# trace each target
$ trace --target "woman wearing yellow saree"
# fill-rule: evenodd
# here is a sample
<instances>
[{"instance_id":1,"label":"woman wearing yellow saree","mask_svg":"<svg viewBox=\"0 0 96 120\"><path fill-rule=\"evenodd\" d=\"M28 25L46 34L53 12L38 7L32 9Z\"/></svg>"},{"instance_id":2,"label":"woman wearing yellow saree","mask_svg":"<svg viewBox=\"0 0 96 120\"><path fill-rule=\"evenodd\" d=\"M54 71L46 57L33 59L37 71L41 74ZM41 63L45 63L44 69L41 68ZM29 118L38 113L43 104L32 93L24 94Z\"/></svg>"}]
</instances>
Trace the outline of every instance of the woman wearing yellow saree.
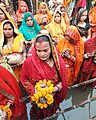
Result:
<instances>
[{"instance_id":1,"label":"woman wearing yellow saree","mask_svg":"<svg viewBox=\"0 0 96 120\"><path fill-rule=\"evenodd\" d=\"M39 8L38 12L34 17L39 25L40 25L43 30L45 25L46 25L52 20L52 16L50 12L46 3L45 2L41 2Z\"/></svg>"},{"instance_id":2,"label":"woman wearing yellow saree","mask_svg":"<svg viewBox=\"0 0 96 120\"><path fill-rule=\"evenodd\" d=\"M67 28L65 32L65 38L64 40L60 40L57 46L57 48L61 54L63 58L66 65L67 70L68 74L68 84L69 86L73 85L76 81L76 79L77 79L81 64L82 64L84 53L84 45L83 40L82 40L80 35L76 27L74 26L71 26L67 27Z\"/></svg>"},{"instance_id":3,"label":"woman wearing yellow saree","mask_svg":"<svg viewBox=\"0 0 96 120\"><path fill-rule=\"evenodd\" d=\"M49 31L50 34L56 43L58 43L59 40L64 39L64 34L66 29L66 25L64 21L63 16L62 16L60 11L58 10L57 9L54 13L52 20L49 24L45 26L45 29Z\"/></svg>"},{"instance_id":4,"label":"woman wearing yellow saree","mask_svg":"<svg viewBox=\"0 0 96 120\"><path fill-rule=\"evenodd\" d=\"M15 22L14 21L7 11L3 8L0 6L0 26L1 24L4 20L8 20L12 21L15 25L16 26Z\"/></svg>"},{"instance_id":5,"label":"woman wearing yellow saree","mask_svg":"<svg viewBox=\"0 0 96 120\"><path fill-rule=\"evenodd\" d=\"M26 58L26 52L24 44L25 39L24 38L22 34L18 32L17 28L14 25L11 21L7 20L3 21L0 27L1 27L0 30L1 28L0 41L0 52L4 59L5 57L6 59L8 64L14 67L12 67L12 68L17 78L18 79L19 79L19 75L21 67L21 63L23 63L25 58ZM3 60L2 62L4 62Z\"/></svg>"}]
</instances>

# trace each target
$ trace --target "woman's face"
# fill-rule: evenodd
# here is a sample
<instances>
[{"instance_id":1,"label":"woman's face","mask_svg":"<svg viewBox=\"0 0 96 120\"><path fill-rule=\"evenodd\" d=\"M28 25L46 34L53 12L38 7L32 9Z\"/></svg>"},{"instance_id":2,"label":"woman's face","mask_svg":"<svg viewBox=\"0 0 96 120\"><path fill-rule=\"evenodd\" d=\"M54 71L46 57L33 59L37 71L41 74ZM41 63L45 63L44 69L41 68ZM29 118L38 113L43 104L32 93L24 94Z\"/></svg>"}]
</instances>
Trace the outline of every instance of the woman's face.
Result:
<instances>
[{"instance_id":1,"label":"woman's face","mask_svg":"<svg viewBox=\"0 0 96 120\"><path fill-rule=\"evenodd\" d=\"M33 22L32 17L28 17L26 21L26 24L31 27L32 25L33 27Z\"/></svg>"},{"instance_id":2,"label":"woman's face","mask_svg":"<svg viewBox=\"0 0 96 120\"><path fill-rule=\"evenodd\" d=\"M0 10L0 22L4 21L6 18L6 17L2 10Z\"/></svg>"},{"instance_id":3,"label":"woman's face","mask_svg":"<svg viewBox=\"0 0 96 120\"><path fill-rule=\"evenodd\" d=\"M83 14L81 16L80 21L85 21L87 17L87 11L83 12Z\"/></svg>"},{"instance_id":4,"label":"woman's face","mask_svg":"<svg viewBox=\"0 0 96 120\"><path fill-rule=\"evenodd\" d=\"M26 4L22 4L21 3L20 8L23 13L26 12Z\"/></svg>"},{"instance_id":5,"label":"woman's face","mask_svg":"<svg viewBox=\"0 0 96 120\"><path fill-rule=\"evenodd\" d=\"M36 42L36 52L38 56L40 59L45 61L49 59L50 58L51 50L49 43L50 42L44 42L46 41L43 42L39 43L41 42Z\"/></svg>"},{"instance_id":6,"label":"woman's face","mask_svg":"<svg viewBox=\"0 0 96 120\"><path fill-rule=\"evenodd\" d=\"M5 24L3 28L3 32L5 36L5 37L10 38L12 37L14 32L13 29L9 23L7 24Z\"/></svg>"},{"instance_id":7,"label":"woman's face","mask_svg":"<svg viewBox=\"0 0 96 120\"><path fill-rule=\"evenodd\" d=\"M72 41L72 38L70 36L66 35L65 34L65 38L70 42Z\"/></svg>"},{"instance_id":8,"label":"woman's face","mask_svg":"<svg viewBox=\"0 0 96 120\"><path fill-rule=\"evenodd\" d=\"M58 13L57 12L54 18L54 20L56 23L60 23L61 19L61 15Z\"/></svg>"},{"instance_id":9,"label":"woman's face","mask_svg":"<svg viewBox=\"0 0 96 120\"><path fill-rule=\"evenodd\" d=\"M46 11L46 6L44 4L41 8L41 12L42 14L46 13L47 9Z\"/></svg>"}]
</instances>

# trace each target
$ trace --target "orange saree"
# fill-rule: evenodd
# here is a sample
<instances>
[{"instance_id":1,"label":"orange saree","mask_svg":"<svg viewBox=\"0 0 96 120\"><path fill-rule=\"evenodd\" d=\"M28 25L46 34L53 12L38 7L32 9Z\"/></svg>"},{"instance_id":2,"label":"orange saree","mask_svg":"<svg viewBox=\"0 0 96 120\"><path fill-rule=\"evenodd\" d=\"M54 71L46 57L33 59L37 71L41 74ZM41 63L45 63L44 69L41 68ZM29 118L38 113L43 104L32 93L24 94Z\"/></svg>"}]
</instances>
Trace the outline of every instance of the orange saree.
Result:
<instances>
[{"instance_id":1,"label":"orange saree","mask_svg":"<svg viewBox=\"0 0 96 120\"><path fill-rule=\"evenodd\" d=\"M69 37L70 38L70 42L67 38L66 40L66 36L64 40L60 40L57 46L57 48L61 54L66 50L68 50L70 54L70 58L65 57L65 56L63 57L66 65L68 76L68 84L69 86L73 85L76 81L80 68L81 64L83 60L84 52L84 44L76 27L74 26L70 26L66 29L65 34L65 35Z\"/></svg>"},{"instance_id":2,"label":"orange saree","mask_svg":"<svg viewBox=\"0 0 96 120\"><path fill-rule=\"evenodd\" d=\"M43 30L44 28L44 26L48 24L50 21L51 23L52 17L52 16L50 12L46 3L45 2L41 2L39 8L38 12L34 17L39 25L40 25ZM42 10L41 12L42 6L45 6L46 8L46 14L42 14ZM48 20L47 21L47 23L41 24L44 19Z\"/></svg>"}]
</instances>

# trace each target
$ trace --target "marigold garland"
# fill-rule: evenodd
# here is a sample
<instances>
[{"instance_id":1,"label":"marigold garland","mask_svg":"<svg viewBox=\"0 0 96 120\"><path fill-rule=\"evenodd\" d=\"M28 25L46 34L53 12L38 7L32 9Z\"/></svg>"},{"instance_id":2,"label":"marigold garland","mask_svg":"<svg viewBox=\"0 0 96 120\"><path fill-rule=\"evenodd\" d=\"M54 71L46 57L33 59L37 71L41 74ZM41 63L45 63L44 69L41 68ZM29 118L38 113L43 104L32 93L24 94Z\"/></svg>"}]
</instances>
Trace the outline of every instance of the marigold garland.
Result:
<instances>
[{"instance_id":1,"label":"marigold garland","mask_svg":"<svg viewBox=\"0 0 96 120\"><path fill-rule=\"evenodd\" d=\"M36 93L31 97L32 101L36 103L38 107L42 109L45 108L47 108L50 104L51 106L54 100L52 94L52 92L54 88L54 84L51 83L51 80L48 80L48 82L45 78L44 80L40 80L40 81L36 83L35 87Z\"/></svg>"},{"instance_id":2,"label":"marigold garland","mask_svg":"<svg viewBox=\"0 0 96 120\"><path fill-rule=\"evenodd\" d=\"M0 109L6 112L7 114L8 120L10 120L10 118L12 115L12 113L10 109L7 105L3 106L5 105L0 105Z\"/></svg>"}]
</instances>

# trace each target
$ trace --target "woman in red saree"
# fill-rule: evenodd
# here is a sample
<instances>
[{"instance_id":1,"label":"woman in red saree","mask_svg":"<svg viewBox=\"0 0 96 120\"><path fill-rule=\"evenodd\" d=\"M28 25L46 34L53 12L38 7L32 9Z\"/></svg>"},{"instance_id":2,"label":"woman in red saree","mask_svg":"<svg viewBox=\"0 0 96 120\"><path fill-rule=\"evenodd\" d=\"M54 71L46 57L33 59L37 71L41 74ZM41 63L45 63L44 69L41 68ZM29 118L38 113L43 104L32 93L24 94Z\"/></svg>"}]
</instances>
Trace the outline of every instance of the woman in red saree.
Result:
<instances>
[{"instance_id":1,"label":"woman in red saree","mask_svg":"<svg viewBox=\"0 0 96 120\"><path fill-rule=\"evenodd\" d=\"M67 75L65 65L63 60L60 55L56 50L52 43L51 39L49 35L42 33L44 34L40 34L36 37L36 41L34 47L33 49L32 47L32 56L29 56L24 63L22 67L21 76L21 82L25 88L29 95L33 95L35 90L34 86L38 81L46 79L47 80L51 80L55 87L53 92L55 92L53 105L49 109L48 107L43 109L37 109L36 105L34 103L31 109L31 120L35 120L36 117L36 120L40 120L49 116L50 116L55 113L59 106L59 103L63 101L66 95L67 87ZM34 117L35 115L35 118Z\"/></svg>"},{"instance_id":2,"label":"woman in red saree","mask_svg":"<svg viewBox=\"0 0 96 120\"><path fill-rule=\"evenodd\" d=\"M96 37L90 39L84 43L84 50L85 48L84 53L84 59L81 70L80 71L79 77L78 78L79 82L87 81L88 80L94 78L96 78ZM96 82L95 83L94 81L93 86L96 86Z\"/></svg>"},{"instance_id":3,"label":"woman in red saree","mask_svg":"<svg viewBox=\"0 0 96 120\"><path fill-rule=\"evenodd\" d=\"M0 109L2 105L7 106L5 105L10 104L10 108L12 113L12 115L10 119L11 120L18 120L16 119L21 120L27 120L27 117L25 104L24 102L20 102L20 100L22 96L21 97L21 92L18 84L14 76L7 70L1 66L0 67Z\"/></svg>"}]
</instances>

